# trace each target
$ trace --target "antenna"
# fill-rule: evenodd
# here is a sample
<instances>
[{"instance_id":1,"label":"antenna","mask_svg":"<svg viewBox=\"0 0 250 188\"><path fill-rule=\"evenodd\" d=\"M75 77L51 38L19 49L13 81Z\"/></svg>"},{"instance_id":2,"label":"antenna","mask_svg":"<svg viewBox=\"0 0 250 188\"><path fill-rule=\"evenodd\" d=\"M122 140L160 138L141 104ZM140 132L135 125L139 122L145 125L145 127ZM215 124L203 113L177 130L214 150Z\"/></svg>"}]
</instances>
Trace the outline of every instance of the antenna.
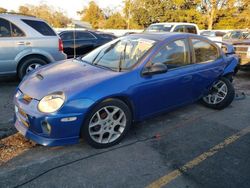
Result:
<instances>
[{"instance_id":1,"label":"antenna","mask_svg":"<svg viewBox=\"0 0 250 188\"><path fill-rule=\"evenodd\" d=\"M73 38L73 40L74 46L73 44L74 52L74 58L76 58L76 24L74 24Z\"/></svg>"}]
</instances>

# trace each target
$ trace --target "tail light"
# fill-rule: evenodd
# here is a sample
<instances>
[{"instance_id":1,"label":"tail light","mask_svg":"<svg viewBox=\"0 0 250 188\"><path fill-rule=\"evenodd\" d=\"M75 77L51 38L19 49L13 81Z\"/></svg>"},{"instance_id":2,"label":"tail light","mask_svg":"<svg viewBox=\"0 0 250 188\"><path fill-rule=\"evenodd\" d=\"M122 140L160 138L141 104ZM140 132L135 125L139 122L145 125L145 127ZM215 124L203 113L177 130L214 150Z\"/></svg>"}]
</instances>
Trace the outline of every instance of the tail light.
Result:
<instances>
[{"instance_id":1,"label":"tail light","mask_svg":"<svg viewBox=\"0 0 250 188\"><path fill-rule=\"evenodd\" d=\"M61 39L59 39L59 51L63 52L63 43Z\"/></svg>"}]
</instances>

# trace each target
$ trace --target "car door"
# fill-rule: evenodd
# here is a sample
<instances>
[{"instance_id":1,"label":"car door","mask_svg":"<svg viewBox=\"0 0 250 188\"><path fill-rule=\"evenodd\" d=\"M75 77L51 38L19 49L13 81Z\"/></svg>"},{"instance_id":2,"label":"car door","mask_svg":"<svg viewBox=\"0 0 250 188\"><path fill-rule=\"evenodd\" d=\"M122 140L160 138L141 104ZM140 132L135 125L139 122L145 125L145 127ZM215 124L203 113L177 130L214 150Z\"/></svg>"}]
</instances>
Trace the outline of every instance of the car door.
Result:
<instances>
[{"instance_id":1,"label":"car door","mask_svg":"<svg viewBox=\"0 0 250 188\"><path fill-rule=\"evenodd\" d=\"M15 59L18 54L23 50L26 48L25 35L25 33L19 28L15 25L7 20L0 18L0 73L4 74L7 73L14 73L16 70L16 64Z\"/></svg>"},{"instance_id":2,"label":"car door","mask_svg":"<svg viewBox=\"0 0 250 188\"><path fill-rule=\"evenodd\" d=\"M66 53L68 58L73 58L74 56L75 49L73 48L75 48L74 35L74 31L66 31L64 32L63 32L59 34L61 39L62 39L63 43L63 49L64 53Z\"/></svg>"},{"instance_id":3,"label":"car door","mask_svg":"<svg viewBox=\"0 0 250 188\"><path fill-rule=\"evenodd\" d=\"M224 68L225 68L227 64L224 60L223 57L220 52L219 48L213 43L205 39L197 38L190 38L190 45L192 49L193 53L192 51L193 63L194 63L196 72L193 77L193 85L194 83L193 92L193 96L198 99L204 95L215 81L223 74Z\"/></svg>"},{"instance_id":4,"label":"car door","mask_svg":"<svg viewBox=\"0 0 250 188\"><path fill-rule=\"evenodd\" d=\"M77 31L76 34L76 47L77 45L76 52L77 56L83 55L86 54L96 48L97 39L98 38L94 36L94 35L87 31Z\"/></svg>"},{"instance_id":5,"label":"car door","mask_svg":"<svg viewBox=\"0 0 250 188\"><path fill-rule=\"evenodd\" d=\"M138 108L139 117L143 119L143 118L154 114L163 111L188 103L193 102L192 95L192 87L193 75L195 71L192 64L190 64L190 59L189 48L188 43L186 39L179 39L168 43L161 48L146 65L145 67L149 67L156 63L163 63L168 66L168 70L166 73L150 75L140 75L140 83L137 87L135 92L137 97L136 101Z\"/></svg>"}]
</instances>

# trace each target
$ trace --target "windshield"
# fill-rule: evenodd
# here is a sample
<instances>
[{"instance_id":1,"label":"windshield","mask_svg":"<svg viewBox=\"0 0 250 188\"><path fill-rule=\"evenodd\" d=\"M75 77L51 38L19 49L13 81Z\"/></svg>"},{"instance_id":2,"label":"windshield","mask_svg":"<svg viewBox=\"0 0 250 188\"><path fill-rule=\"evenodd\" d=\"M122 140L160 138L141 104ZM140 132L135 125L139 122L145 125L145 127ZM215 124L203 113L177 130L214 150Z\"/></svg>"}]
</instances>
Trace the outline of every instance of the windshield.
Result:
<instances>
[{"instance_id":1,"label":"windshield","mask_svg":"<svg viewBox=\"0 0 250 188\"><path fill-rule=\"evenodd\" d=\"M150 25L145 31L154 32L170 32L173 27L173 25L169 24L152 24L154 25Z\"/></svg>"},{"instance_id":2,"label":"windshield","mask_svg":"<svg viewBox=\"0 0 250 188\"><path fill-rule=\"evenodd\" d=\"M86 55L86 56L82 57L82 61L98 66L105 67L114 70L119 70L117 71L125 70L129 69L134 66L143 55L154 45L155 41L141 38L134 38L136 39L126 37L124 38L120 38L116 40L110 42L98 48Z\"/></svg>"},{"instance_id":3,"label":"windshield","mask_svg":"<svg viewBox=\"0 0 250 188\"><path fill-rule=\"evenodd\" d=\"M223 39L242 39L246 38L249 33L248 32L236 31L232 31L234 32L230 32L225 35L224 35Z\"/></svg>"}]
</instances>

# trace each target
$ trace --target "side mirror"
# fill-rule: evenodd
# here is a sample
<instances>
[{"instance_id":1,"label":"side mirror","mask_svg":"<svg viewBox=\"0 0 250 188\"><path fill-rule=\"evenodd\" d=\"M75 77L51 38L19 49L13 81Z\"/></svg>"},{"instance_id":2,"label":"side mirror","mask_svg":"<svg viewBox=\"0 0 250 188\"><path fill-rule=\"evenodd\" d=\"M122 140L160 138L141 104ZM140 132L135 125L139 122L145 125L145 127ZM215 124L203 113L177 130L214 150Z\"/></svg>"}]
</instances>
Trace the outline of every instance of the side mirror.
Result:
<instances>
[{"instance_id":1,"label":"side mirror","mask_svg":"<svg viewBox=\"0 0 250 188\"><path fill-rule=\"evenodd\" d=\"M144 75L150 75L157 74L166 73L168 70L167 66L165 64L161 63L156 63L154 64L150 67L145 67L142 73Z\"/></svg>"}]
</instances>

